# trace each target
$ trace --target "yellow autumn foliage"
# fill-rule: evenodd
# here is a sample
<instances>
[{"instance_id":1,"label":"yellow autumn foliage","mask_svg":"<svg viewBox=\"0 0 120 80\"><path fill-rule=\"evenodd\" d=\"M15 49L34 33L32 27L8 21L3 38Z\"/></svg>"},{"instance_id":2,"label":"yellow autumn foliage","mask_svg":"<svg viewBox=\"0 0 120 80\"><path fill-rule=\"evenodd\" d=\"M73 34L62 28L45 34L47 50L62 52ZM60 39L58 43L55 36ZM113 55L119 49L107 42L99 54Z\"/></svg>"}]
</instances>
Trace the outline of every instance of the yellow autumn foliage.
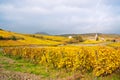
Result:
<instances>
[{"instance_id":1,"label":"yellow autumn foliage","mask_svg":"<svg viewBox=\"0 0 120 80\"><path fill-rule=\"evenodd\" d=\"M41 39L29 36L25 35L26 34L21 34L13 32L2 30L0 30L0 36L7 39L5 40L0 40L0 46L11 46L26 45L57 45L63 43L61 42L60 41L62 40L66 39L65 38L65 37L51 36L45 36L45 39ZM14 36L16 38L18 38L18 40L8 40L12 37ZM55 40L61 40L59 41L57 41ZM52 39L54 40L49 40Z\"/></svg>"},{"instance_id":2,"label":"yellow autumn foliage","mask_svg":"<svg viewBox=\"0 0 120 80\"><path fill-rule=\"evenodd\" d=\"M83 47L77 47L71 46L73 47L68 46L64 47L41 47L37 48L31 47L19 47L3 48L3 51L5 55L19 56L23 58L31 61L37 64L41 64L47 67L52 67L58 69L65 69L67 71L80 71L85 72L90 71L96 76L100 76L110 74L115 71L119 68L120 68L120 48L115 49L111 47L100 46L88 47L87 46Z\"/></svg>"}]
</instances>

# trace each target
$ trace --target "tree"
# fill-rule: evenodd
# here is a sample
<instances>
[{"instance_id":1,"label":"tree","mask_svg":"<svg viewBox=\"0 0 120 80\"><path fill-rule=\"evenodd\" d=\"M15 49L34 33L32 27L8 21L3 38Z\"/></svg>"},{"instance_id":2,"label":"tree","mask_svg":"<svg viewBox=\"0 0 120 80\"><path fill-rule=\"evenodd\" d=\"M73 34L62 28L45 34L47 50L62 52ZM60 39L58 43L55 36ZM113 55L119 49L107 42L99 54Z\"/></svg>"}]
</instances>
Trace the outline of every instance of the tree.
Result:
<instances>
[{"instance_id":1,"label":"tree","mask_svg":"<svg viewBox=\"0 0 120 80\"><path fill-rule=\"evenodd\" d=\"M0 28L0 30L4 30L2 29Z\"/></svg>"},{"instance_id":2,"label":"tree","mask_svg":"<svg viewBox=\"0 0 120 80\"><path fill-rule=\"evenodd\" d=\"M0 40L3 40L4 39L3 36L0 36Z\"/></svg>"},{"instance_id":3,"label":"tree","mask_svg":"<svg viewBox=\"0 0 120 80\"><path fill-rule=\"evenodd\" d=\"M79 42L83 42L84 41L82 37L79 35L72 37Z\"/></svg>"},{"instance_id":4,"label":"tree","mask_svg":"<svg viewBox=\"0 0 120 80\"><path fill-rule=\"evenodd\" d=\"M70 44L82 42L84 41L82 37L78 35L77 36L73 36L75 37L69 39L66 41L65 42L66 44Z\"/></svg>"},{"instance_id":5,"label":"tree","mask_svg":"<svg viewBox=\"0 0 120 80\"><path fill-rule=\"evenodd\" d=\"M9 39L13 40L17 40L18 39L14 36L10 36L12 37Z\"/></svg>"}]
</instances>

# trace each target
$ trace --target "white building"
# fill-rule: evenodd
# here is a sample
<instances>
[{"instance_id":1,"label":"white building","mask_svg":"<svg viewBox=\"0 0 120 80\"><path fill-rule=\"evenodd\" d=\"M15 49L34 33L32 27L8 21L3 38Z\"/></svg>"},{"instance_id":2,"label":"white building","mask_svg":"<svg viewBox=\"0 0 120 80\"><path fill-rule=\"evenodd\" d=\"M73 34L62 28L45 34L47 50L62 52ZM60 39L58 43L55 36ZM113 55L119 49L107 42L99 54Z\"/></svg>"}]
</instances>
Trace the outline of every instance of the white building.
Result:
<instances>
[{"instance_id":1,"label":"white building","mask_svg":"<svg viewBox=\"0 0 120 80\"><path fill-rule=\"evenodd\" d=\"M67 37L70 39L73 37L71 36Z\"/></svg>"}]
</instances>

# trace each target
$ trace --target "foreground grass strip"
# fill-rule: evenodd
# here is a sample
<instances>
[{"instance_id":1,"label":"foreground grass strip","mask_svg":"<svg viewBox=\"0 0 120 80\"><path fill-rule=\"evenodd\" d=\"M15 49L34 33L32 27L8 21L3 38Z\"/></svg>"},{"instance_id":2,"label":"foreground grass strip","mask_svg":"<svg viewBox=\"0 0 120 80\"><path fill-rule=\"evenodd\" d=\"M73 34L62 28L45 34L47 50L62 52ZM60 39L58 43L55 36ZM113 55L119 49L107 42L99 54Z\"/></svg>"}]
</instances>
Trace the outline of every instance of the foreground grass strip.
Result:
<instances>
[{"instance_id":1,"label":"foreground grass strip","mask_svg":"<svg viewBox=\"0 0 120 80\"><path fill-rule=\"evenodd\" d=\"M14 57L10 57L10 59L7 55L7 58L5 55L4 57L2 53L0 53L0 61L1 59L0 65L2 65L2 67L8 70L12 71L16 71L20 72L29 73L33 74L40 75L43 77L48 77L49 75L50 74L46 72L44 67L40 65L33 64L29 62L22 59L15 59Z\"/></svg>"}]
</instances>

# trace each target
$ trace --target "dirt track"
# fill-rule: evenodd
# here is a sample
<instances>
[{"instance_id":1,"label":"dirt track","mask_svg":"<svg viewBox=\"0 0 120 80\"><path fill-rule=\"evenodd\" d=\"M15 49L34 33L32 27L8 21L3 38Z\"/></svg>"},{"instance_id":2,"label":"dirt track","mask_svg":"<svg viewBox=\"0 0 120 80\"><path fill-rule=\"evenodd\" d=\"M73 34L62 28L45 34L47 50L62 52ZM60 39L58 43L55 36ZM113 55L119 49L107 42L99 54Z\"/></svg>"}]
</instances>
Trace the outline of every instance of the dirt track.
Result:
<instances>
[{"instance_id":1,"label":"dirt track","mask_svg":"<svg viewBox=\"0 0 120 80\"><path fill-rule=\"evenodd\" d=\"M0 80L42 80L41 77L37 76L33 74L25 73L18 72L8 71L4 69L0 68Z\"/></svg>"}]
</instances>

